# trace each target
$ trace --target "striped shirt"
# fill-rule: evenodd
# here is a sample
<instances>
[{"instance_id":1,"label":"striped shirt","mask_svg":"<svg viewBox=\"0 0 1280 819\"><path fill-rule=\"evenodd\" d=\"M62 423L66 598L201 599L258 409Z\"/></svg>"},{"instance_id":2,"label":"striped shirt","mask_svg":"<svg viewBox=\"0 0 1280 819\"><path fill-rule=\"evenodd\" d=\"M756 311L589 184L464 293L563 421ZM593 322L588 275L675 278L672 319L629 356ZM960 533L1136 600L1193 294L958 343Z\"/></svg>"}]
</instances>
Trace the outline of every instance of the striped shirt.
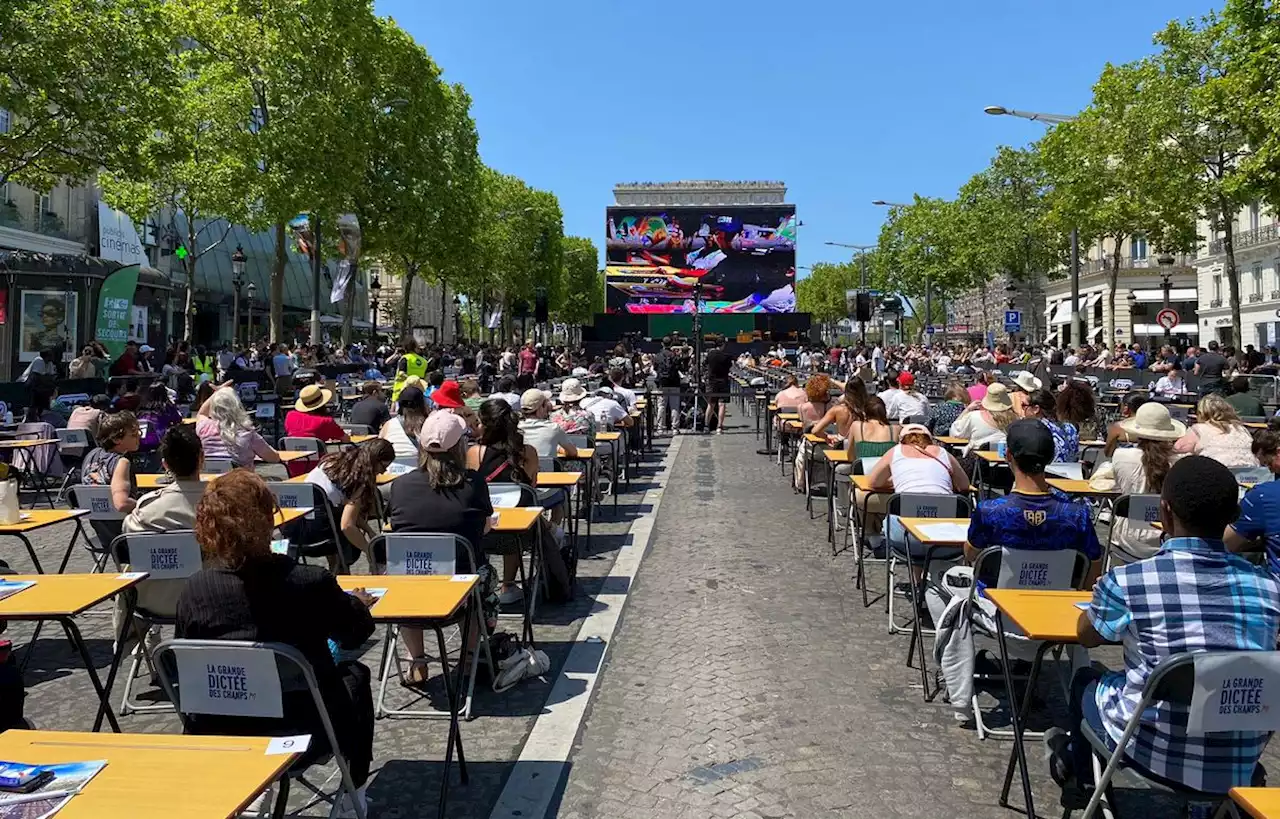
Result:
<instances>
[{"instance_id":1,"label":"striped shirt","mask_svg":"<svg viewBox=\"0 0 1280 819\"><path fill-rule=\"evenodd\" d=\"M1270 572L1226 551L1224 543L1196 538L1172 538L1150 559L1114 568L1099 579L1088 615L1094 628L1105 640L1123 643L1126 671L1107 673L1097 688L1096 701L1112 744L1117 743L1141 699L1144 683L1163 658L1187 652L1237 650L1275 650L1280 624L1280 583ZM1248 786L1256 763L1270 738L1270 733L1239 731L1190 736L1186 731L1188 707L1157 699L1150 708L1126 750L1127 757L1156 774L1198 790L1222 794L1234 786Z\"/></svg>"}]
</instances>

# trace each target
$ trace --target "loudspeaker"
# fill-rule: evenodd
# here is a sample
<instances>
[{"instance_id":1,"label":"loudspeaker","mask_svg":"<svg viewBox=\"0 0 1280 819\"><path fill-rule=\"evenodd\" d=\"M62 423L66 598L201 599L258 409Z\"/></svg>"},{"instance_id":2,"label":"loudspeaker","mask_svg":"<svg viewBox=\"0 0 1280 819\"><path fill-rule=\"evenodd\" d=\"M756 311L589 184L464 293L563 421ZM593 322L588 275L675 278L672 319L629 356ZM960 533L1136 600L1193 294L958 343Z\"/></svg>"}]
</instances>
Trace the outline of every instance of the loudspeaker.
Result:
<instances>
[{"instance_id":1,"label":"loudspeaker","mask_svg":"<svg viewBox=\"0 0 1280 819\"><path fill-rule=\"evenodd\" d=\"M545 293L538 293L535 299L535 318L537 322L542 323L547 322L549 317L548 306L548 299Z\"/></svg>"},{"instance_id":2,"label":"loudspeaker","mask_svg":"<svg viewBox=\"0 0 1280 819\"><path fill-rule=\"evenodd\" d=\"M870 321L872 317L871 298L869 293L865 292L858 292L856 299L856 309L854 313L856 319L863 322Z\"/></svg>"}]
</instances>

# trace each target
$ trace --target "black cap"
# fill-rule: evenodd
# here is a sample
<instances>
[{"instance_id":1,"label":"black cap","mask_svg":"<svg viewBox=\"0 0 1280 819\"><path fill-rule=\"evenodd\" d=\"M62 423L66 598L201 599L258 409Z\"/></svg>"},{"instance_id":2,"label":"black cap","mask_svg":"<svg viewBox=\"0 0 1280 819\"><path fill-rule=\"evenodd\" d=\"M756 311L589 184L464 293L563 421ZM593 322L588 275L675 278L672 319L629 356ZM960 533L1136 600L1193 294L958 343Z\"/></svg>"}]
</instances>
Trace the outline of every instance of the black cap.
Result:
<instances>
[{"instance_id":1,"label":"black cap","mask_svg":"<svg viewBox=\"0 0 1280 819\"><path fill-rule=\"evenodd\" d=\"M425 396L422 390L415 386L406 386L400 392L398 398L398 405L403 406L413 407L416 406L425 406Z\"/></svg>"},{"instance_id":2,"label":"black cap","mask_svg":"<svg viewBox=\"0 0 1280 819\"><path fill-rule=\"evenodd\" d=\"M1046 425L1036 419L1021 419L1009 425L1007 432L1007 452L1008 460L1015 463L1022 472L1030 474L1040 474L1048 464L1054 461L1056 450L1052 434Z\"/></svg>"}]
</instances>

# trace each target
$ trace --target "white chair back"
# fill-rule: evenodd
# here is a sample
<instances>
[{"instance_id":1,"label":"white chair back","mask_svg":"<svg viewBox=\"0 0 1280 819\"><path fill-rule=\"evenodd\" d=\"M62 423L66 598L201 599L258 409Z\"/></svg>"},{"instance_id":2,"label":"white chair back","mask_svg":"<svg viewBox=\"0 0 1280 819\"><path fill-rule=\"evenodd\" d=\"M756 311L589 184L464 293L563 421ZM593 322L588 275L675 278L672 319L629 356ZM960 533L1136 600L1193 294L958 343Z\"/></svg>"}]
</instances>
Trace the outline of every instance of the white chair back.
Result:
<instances>
[{"instance_id":1,"label":"white chair back","mask_svg":"<svg viewBox=\"0 0 1280 819\"><path fill-rule=\"evenodd\" d=\"M455 535L449 534L389 534L385 536L387 564L387 573L391 575L452 575L456 564L457 552Z\"/></svg>"},{"instance_id":2,"label":"white chair back","mask_svg":"<svg viewBox=\"0 0 1280 819\"><path fill-rule=\"evenodd\" d=\"M1078 553L1073 549L1043 550L1026 550L1001 547L1001 562L997 587L1004 589L1067 590L1074 589L1073 577Z\"/></svg>"},{"instance_id":3,"label":"white chair back","mask_svg":"<svg viewBox=\"0 0 1280 819\"><path fill-rule=\"evenodd\" d=\"M1161 520L1160 511L1160 494L1136 494L1127 496L1127 503L1124 518L1134 524L1149 528L1152 524Z\"/></svg>"},{"instance_id":4,"label":"white chair back","mask_svg":"<svg viewBox=\"0 0 1280 819\"><path fill-rule=\"evenodd\" d=\"M322 455L326 452L324 442L317 438L313 437L286 437L280 439L280 450L306 452Z\"/></svg>"},{"instance_id":5,"label":"white chair back","mask_svg":"<svg viewBox=\"0 0 1280 819\"><path fill-rule=\"evenodd\" d=\"M1055 462L1047 465L1045 469L1046 474L1055 477L1074 480L1083 480L1083 465L1079 462Z\"/></svg>"},{"instance_id":6,"label":"white chair back","mask_svg":"<svg viewBox=\"0 0 1280 819\"><path fill-rule=\"evenodd\" d=\"M1280 651L1233 651L1197 653L1193 655L1194 677L1187 728L1189 734L1201 734L1228 731L1280 731L1280 700L1275 692L1280 689Z\"/></svg>"},{"instance_id":7,"label":"white chair back","mask_svg":"<svg viewBox=\"0 0 1280 819\"><path fill-rule=\"evenodd\" d=\"M90 485L83 484L73 486L70 493L76 509L89 511L87 519L91 521L120 521L125 518L125 514L117 511L114 507L111 487L103 485Z\"/></svg>"},{"instance_id":8,"label":"white chair back","mask_svg":"<svg viewBox=\"0 0 1280 819\"><path fill-rule=\"evenodd\" d=\"M202 471L207 474L225 474L230 472L235 466L233 462L229 459L210 458L204 460Z\"/></svg>"},{"instance_id":9,"label":"white chair back","mask_svg":"<svg viewBox=\"0 0 1280 819\"><path fill-rule=\"evenodd\" d=\"M1261 466L1252 466L1248 467L1235 467L1230 469L1239 484L1253 484L1271 481L1274 477L1269 468Z\"/></svg>"},{"instance_id":10,"label":"white chair back","mask_svg":"<svg viewBox=\"0 0 1280 819\"><path fill-rule=\"evenodd\" d=\"M310 508L314 502L314 490L312 484L304 482L278 482L267 482L267 487L275 497L278 505L282 509Z\"/></svg>"},{"instance_id":11,"label":"white chair back","mask_svg":"<svg viewBox=\"0 0 1280 819\"><path fill-rule=\"evenodd\" d=\"M127 547L129 564L132 571L146 571L150 575L144 583L152 580L183 579L190 577L202 568L202 552L192 531L175 532L153 532L130 534L122 536Z\"/></svg>"},{"instance_id":12,"label":"white chair back","mask_svg":"<svg viewBox=\"0 0 1280 819\"><path fill-rule=\"evenodd\" d=\"M87 430L83 429L66 429L65 428L55 430L59 443L59 449L70 448L76 448L87 449L90 444Z\"/></svg>"},{"instance_id":13,"label":"white chair back","mask_svg":"<svg viewBox=\"0 0 1280 819\"><path fill-rule=\"evenodd\" d=\"M260 402L255 406L254 417L260 420L273 420L276 416L276 404L268 402Z\"/></svg>"},{"instance_id":14,"label":"white chair back","mask_svg":"<svg viewBox=\"0 0 1280 819\"><path fill-rule=\"evenodd\" d=\"M903 494L897 496L898 502L898 509L896 513L899 517L920 518L944 518L957 516L958 501L955 495Z\"/></svg>"},{"instance_id":15,"label":"white chair back","mask_svg":"<svg viewBox=\"0 0 1280 819\"><path fill-rule=\"evenodd\" d=\"M495 508L515 508L521 505L523 490L519 484L513 483L492 483L488 486L491 505Z\"/></svg>"},{"instance_id":16,"label":"white chair back","mask_svg":"<svg viewBox=\"0 0 1280 819\"><path fill-rule=\"evenodd\" d=\"M274 652L270 648L242 646L184 646L178 641L167 645L174 652L181 713L242 717L283 718L283 688Z\"/></svg>"}]
</instances>

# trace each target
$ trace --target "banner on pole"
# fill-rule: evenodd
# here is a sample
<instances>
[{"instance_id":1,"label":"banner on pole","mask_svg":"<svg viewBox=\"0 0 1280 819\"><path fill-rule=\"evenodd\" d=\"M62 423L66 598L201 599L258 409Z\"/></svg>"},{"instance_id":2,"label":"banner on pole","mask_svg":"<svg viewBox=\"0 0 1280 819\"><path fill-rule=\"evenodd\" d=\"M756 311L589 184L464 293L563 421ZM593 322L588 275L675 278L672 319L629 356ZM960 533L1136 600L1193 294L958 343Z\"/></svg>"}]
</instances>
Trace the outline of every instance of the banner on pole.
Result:
<instances>
[{"instance_id":1,"label":"banner on pole","mask_svg":"<svg viewBox=\"0 0 1280 819\"><path fill-rule=\"evenodd\" d=\"M96 326L96 336L114 359L123 353L131 331L133 319L132 305L141 266L134 264L119 269L108 275L102 282Z\"/></svg>"}]
</instances>

